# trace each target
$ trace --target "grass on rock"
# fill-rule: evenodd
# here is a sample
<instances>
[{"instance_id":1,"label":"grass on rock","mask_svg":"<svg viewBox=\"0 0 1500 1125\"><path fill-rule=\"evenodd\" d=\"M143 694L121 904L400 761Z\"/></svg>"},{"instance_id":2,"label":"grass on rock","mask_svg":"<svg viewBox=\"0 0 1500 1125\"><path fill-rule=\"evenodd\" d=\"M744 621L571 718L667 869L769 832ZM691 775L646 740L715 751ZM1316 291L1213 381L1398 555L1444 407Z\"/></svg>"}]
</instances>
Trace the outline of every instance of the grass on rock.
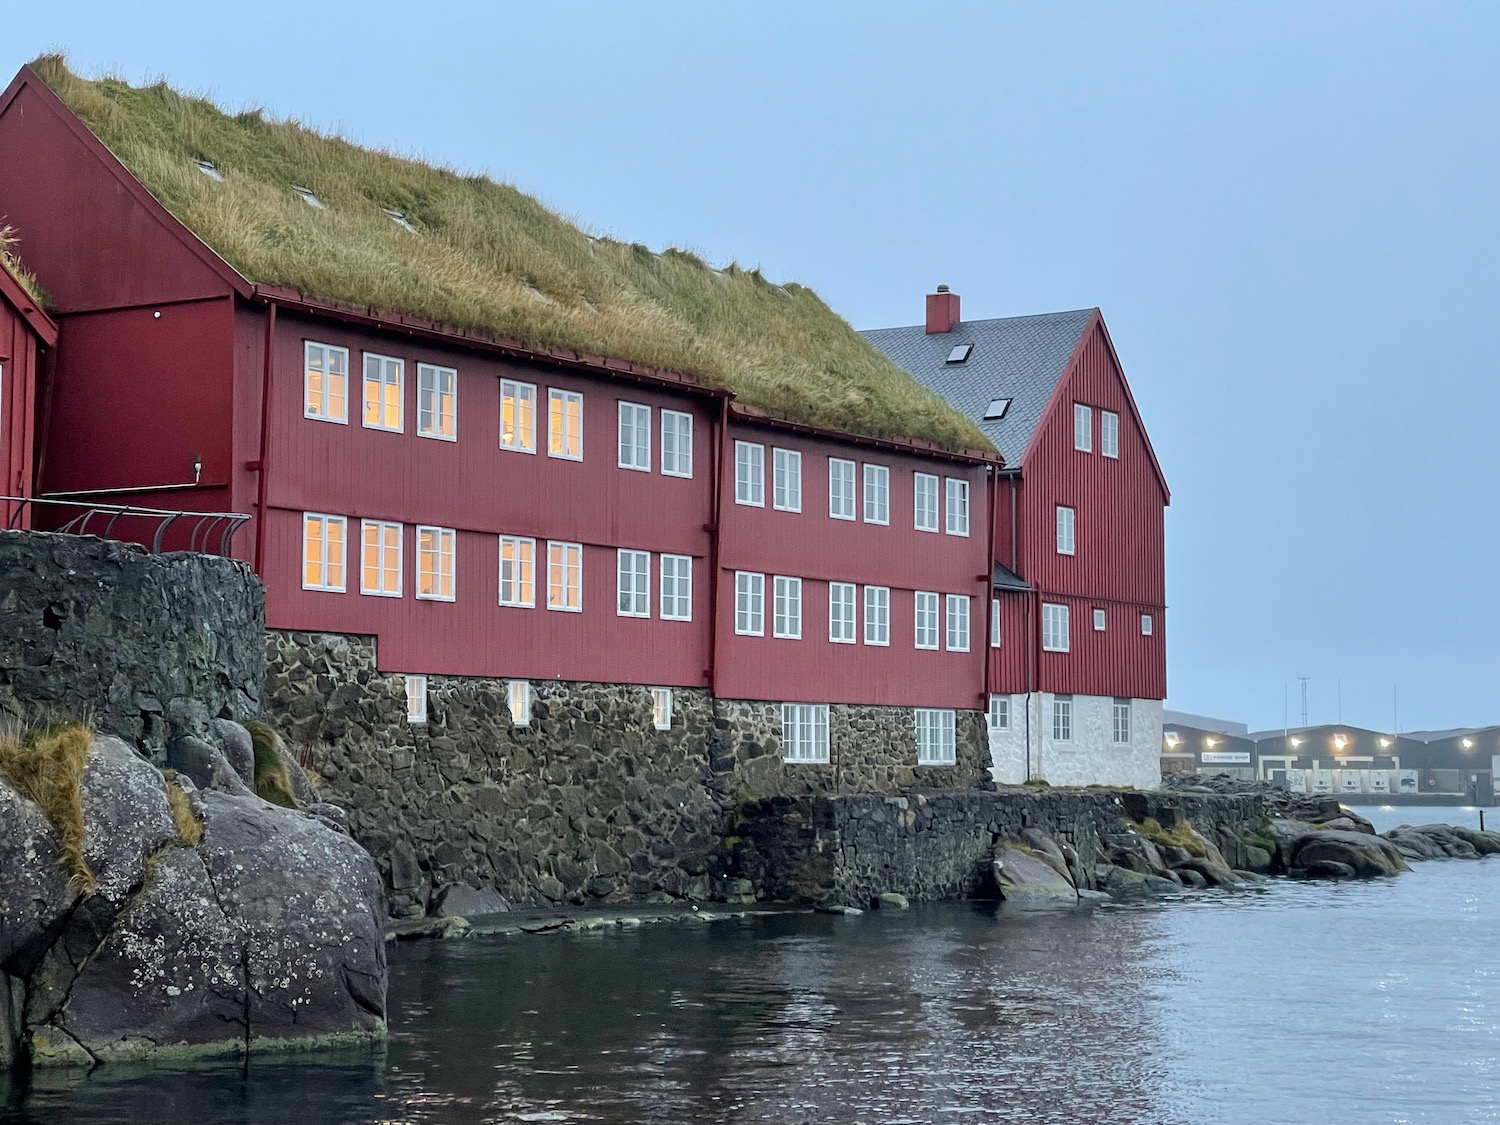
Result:
<instances>
[{"instance_id":1,"label":"grass on rock","mask_svg":"<svg viewBox=\"0 0 1500 1125\"><path fill-rule=\"evenodd\" d=\"M255 790L262 799L274 804L289 808L297 807L287 769L279 747L279 736L269 724L258 720L250 720L243 724L251 736L254 758Z\"/></svg>"},{"instance_id":2,"label":"grass on rock","mask_svg":"<svg viewBox=\"0 0 1500 1125\"><path fill-rule=\"evenodd\" d=\"M1208 855L1205 843L1190 823L1181 821L1171 829L1164 828L1157 819L1153 817L1135 825L1136 830L1152 842L1160 846L1173 846L1181 848L1197 858L1204 858Z\"/></svg>"},{"instance_id":3,"label":"grass on rock","mask_svg":"<svg viewBox=\"0 0 1500 1125\"><path fill-rule=\"evenodd\" d=\"M82 723L70 722L53 724L32 730L22 735L0 734L0 774L20 793L36 804L61 837L64 864L69 872L71 885L85 893L92 893L97 882L84 857L84 825L81 784L93 735Z\"/></svg>"}]
</instances>

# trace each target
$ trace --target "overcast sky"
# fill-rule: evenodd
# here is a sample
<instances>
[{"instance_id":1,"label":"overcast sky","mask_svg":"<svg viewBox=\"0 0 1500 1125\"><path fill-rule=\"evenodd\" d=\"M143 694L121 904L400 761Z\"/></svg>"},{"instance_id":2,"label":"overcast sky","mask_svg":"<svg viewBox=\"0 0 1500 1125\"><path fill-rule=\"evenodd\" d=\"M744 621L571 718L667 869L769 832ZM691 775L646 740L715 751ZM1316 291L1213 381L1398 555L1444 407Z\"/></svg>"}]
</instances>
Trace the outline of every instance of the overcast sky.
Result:
<instances>
[{"instance_id":1,"label":"overcast sky","mask_svg":"<svg viewBox=\"0 0 1500 1125\"><path fill-rule=\"evenodd\" d=\"M780 4L334 4L51 3L8 9L0 65L7 75L42 50L63 49L82 72L169 79L177 86L516 183L593 230L660 248L675 244L811 285L859 329L919 322L924 291L945 282L962 295L966 320L1100 305L1173 491L1167 523L1170 706L1280 727L1285 684L1298 722L1298 675L1310 676L1311 721L1343 720L1388 729L1398 688L1401 729L1499 722L1497 474L1500 368L1500 4Z\"/></svg>"}]
</instances>

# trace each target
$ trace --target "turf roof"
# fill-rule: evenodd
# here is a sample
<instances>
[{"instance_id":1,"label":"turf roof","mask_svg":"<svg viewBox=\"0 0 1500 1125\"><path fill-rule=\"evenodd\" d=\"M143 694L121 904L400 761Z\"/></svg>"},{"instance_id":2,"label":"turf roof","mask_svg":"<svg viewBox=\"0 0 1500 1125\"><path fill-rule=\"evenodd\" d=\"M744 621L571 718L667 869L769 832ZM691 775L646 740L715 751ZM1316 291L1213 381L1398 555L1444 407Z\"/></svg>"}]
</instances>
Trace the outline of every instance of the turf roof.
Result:
<instances>
[{"instance_id":1,"label":"turf roof","mask_svg":"<svg viewBox=\"0 0 1500 1125\"><path fill-rule=\"evenodd\" d=\"M992 449L979 428L871 347L811 290L796 283L778 285L736 265L717 271L690 252L595 239L513 186L428 165L315 132L290 121L269 121L258 111L229 115L207 100L183 96L163 83L137 88L115 79L82 80L56 55L38 58L31 67L167 209L246 278L330 300L404 313L542 348L563 347L687 373L785 420L872 436L922 438L950 449ZM292 188L307 188L323 206L312 207ZM401 212L416 233L395 223L386 210ZM199 160L212 163L221 180L200 172Z\"/></svg>"}]
</instances>

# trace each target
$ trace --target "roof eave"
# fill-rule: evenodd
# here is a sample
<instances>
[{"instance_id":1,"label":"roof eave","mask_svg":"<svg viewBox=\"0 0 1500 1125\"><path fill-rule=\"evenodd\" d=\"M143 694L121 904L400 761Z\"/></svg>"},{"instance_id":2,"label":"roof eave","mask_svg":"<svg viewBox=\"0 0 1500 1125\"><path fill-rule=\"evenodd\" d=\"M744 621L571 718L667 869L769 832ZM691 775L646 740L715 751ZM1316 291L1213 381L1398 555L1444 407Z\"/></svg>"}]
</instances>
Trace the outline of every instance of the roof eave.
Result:
<instances>
[{"instance_id":1,"label":"roof eave","mask_svg":"<svg viewBox=\"0 0 1500 1125\"><path fill-rule=\"evenodd\" d=\"M778 418L759 408L735 401L730 406L731 416L740 421L832 440L841 441L908 455L923 456L973 464L987 465L999 470L1005 467L1004 459L999 453L975 449L956 451L922 439L914 438L882 438L828 429Z\"/></svg>"},{"instance_id":2,"label":"roof eave","mask_svg":"<svg viewBox=\"0 0 1500 1125\"><path fill-rule=\"evenodd\" d=\"M4 263L0 261L0 296L18 312L36 336L49 348L56 345L58 337L58 326Z\"/></svg>"}]
</instances>

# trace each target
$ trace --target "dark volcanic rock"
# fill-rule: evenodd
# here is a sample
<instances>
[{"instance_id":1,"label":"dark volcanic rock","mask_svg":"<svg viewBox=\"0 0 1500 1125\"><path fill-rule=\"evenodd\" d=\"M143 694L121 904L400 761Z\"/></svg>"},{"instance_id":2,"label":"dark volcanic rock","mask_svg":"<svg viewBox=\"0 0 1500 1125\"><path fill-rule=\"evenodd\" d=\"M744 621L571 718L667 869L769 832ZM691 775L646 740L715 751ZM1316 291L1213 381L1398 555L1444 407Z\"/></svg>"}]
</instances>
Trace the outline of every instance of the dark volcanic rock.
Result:
<instances>
[{"instance_id":1,"label":"dark volcanic rock","mask_svg":"<svg viewBox=\"0 0 1500 1125\"><path fill-rule=\"evenodd\" d=\"M166 750L167 763L173 769L190 778L199 789L223 792L239 796L250 796L254 792L223 753L197 737L184 736L168 743Z\"/></svg>"},{"instance_id":2,"label":"dark volcanic rock","mask_svg":"<svg viewBox=\"0 0 1500 1125\"><path fill-rule=\"evenodd\" d=\"M1362 833L1331 830L1314 830L1297 841L1292 850L1293 858L1288 868L1307 868L1324 860L1348 865L1358 877L1365 878L1396 874L1409 868L1394 844L1382 837Z\"/></svg>"},{"instance_id":3,"label":"dark volcanic rock","mask_svg":"<svg viewBox=\"0 0 1500 1125\"><path fill-rule=\"evenodd\" d=\"M1349 864L1333 860L1316 860L1306 865L1305 873L1308 878L1342 880L1353 879L1357 877L1355 868Z\"/></svg>"}]
</instances>

